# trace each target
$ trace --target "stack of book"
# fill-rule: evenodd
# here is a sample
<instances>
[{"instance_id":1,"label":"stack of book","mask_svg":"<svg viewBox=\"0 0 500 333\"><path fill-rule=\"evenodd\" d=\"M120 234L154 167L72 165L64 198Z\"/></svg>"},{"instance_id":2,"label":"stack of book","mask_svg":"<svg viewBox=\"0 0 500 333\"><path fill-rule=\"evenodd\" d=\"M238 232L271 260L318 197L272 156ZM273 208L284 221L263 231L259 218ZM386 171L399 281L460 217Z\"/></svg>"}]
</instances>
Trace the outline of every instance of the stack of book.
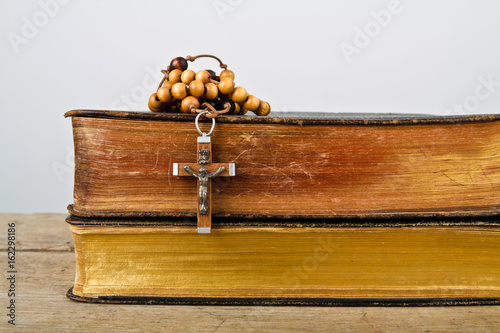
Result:
<instances>
[{"instance_id":1,"label":"stack of book","mask_svg":"<svg viewBox=\"0 0 500 333\"><path fill-rule=\"evenodd\" d=\"M80 301L161 304L391 305L474 304L500 304L500 115L455 116L288 113L273 113L271 117L219 116L212 134L211 163L230 163L235 166L234 177L214 177L209 187L211 224L208 233L198 233L203 187L192 177L176 177L184 162L196 162L199 157L196 144L199 135L194 126L195 115L187 114L77 110L65 114L72 119L75 148L75 182L73 204L69 206L70 215L67 219L74 237L77 269L74 283L67 296ZM210 128L210 120L200 119L202 128Z\"/></svg>"}]
</instances>

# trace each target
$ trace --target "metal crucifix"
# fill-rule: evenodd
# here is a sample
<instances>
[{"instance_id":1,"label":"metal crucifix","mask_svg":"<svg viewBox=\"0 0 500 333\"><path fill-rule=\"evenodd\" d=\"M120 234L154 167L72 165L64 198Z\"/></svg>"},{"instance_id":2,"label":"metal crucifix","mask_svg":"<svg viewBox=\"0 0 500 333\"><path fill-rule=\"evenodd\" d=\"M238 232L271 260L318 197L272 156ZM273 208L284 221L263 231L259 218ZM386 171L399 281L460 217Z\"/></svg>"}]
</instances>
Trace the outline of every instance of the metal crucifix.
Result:
<instances>
[{"instance_id":1,"label":"metal crucifix","mask_svg":"<svg viewBox=\"0 0 500 333\"><path fill-rule=\"evenodd\" d=\"M204 133L199 129L198 122L199 116L207 112L206 111L199 114L196 118L195 123L196 127L201 135L197 139L198 162L194 163L173 163L173 176L188 176L197 178L198 192L198 204L197 215L198 233L210 233L211 229L211 179L220 176L235 176L235 163L212 163L211 139L209 135L211 134L215 126L215 119L212 117L212 128L208 133ZM183 165L182 169L179 168L179 164Z\"/></svg>"}]
</instances>

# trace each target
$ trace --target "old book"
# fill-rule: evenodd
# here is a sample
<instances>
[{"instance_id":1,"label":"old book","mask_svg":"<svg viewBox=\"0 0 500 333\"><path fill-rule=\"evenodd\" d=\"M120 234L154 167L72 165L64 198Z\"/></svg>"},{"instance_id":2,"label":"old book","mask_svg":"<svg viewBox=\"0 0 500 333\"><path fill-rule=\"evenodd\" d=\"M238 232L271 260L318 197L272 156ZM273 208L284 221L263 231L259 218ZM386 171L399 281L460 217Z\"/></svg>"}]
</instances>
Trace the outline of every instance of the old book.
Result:
<instances>
[{"instance_id":1,"label":"old book","mask_svg":"<svg viewBox=\"0 0 500 333\"><path fill-rule=\"evenodd\" d=\"M369 217L420 216L469 216L498 215L500 204L500 115L437 117L421 115L346 115L301 113L297 114L281 114L273 117L219 116L213 134L213 162L236 164L236 176L213 181L212 215L231 217L271 216L277 217ZM142 217L147 216L195 216L197 208L197 189L189 177L173 177L173 162L197 162L196 139L199 135L194 126L194 114L181 114L97 111L71 111L74 134L76 172L72 213L81 216L105 217L114 216Z\"/></svg>"},{"instance_id":2,"label":"old book","mask_svg":"<svg viewBox=\"0 0 500 333\"><path fill-rule=\"evenodd\" d=\"M213 134L200 136L195 127L195 115L185 114L77 110L66 113L72 118L75 147L75 175L74 200L68 220L75 240L77 271L74 287L67 293L71 299L95 302L121 302L185 304L400 304L498 304L500 295L499 235L500 177L500 115L441 117L416 115L278 114L272 117L218 116ZM200 125L206 132L211 128L208 122Z\"/></svg>"},{"instance_id":3,"label":"old book","mask_svg":"<svg viewBox=\"0 0 500 333\"><path fill-rule=\"evenodd\" d=\"M74 300L103 303L194 304L356 305L385 305L500 304L500 223L494 219L426 220L411 220L357 222L327 221L261 220L215 219L212 234L202 235L196 233L196 220L157 219L141 220L110 220L68 217L75 243L77 266L75 284L67 295Z\"/></svg>"}]
</instances>

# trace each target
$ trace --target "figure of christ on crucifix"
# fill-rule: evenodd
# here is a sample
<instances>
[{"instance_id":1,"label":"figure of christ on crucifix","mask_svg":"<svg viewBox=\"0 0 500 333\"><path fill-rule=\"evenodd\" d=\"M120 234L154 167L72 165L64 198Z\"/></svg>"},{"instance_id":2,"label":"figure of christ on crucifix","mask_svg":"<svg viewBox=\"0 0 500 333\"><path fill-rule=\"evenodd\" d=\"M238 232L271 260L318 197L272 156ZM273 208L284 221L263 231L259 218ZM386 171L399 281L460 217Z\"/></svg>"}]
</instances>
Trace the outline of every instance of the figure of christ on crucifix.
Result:
<instances>
[{"instance_id":1,"label":"figure of christ on crucifix","mask_svg":"<svg viewBox=\"0 0 500 333\"><path fill-rule=\"evenodd\" d=\"M197 163L172 163L172 176L193 177L198 179L197 221L198 233L210 233L211 227L211 214L212 210L211 193L211 180L216 177L230 177L235 176L235 163L212 163L212 158L211 141L209 136L202 136L197 138L197 150L198 156Z\"/></svg>"},{"instance_id":2,"label":"figure of christ on crucifix","mask_svg":"<svg viewBox=\"0 0 500 333\"><path fill-rule=\"evenodd\" d=\"M216 171L212 173L208 173L207 167L203 166L199 167L198 173L194 172L189 166L185 166L184 168L186 172L195 177L199 180L199 213L202 215L207 215L209 210L208 202L208 198L209 184L210 179L217 177L225 171L225 167L219 167Z\"/></svg>"}]
</instances>

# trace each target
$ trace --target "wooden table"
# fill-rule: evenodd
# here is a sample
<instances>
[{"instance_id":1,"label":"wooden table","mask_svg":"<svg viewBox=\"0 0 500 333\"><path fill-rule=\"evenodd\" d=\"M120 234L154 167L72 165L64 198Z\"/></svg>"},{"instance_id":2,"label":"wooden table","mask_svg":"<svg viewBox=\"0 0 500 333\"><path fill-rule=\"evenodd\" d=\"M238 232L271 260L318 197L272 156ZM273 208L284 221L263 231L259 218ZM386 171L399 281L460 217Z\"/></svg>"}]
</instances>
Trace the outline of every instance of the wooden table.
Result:
<instances>
[{"instance_id":1,"label":"wooden table","mask_svg":"<svg viewBox=\"0 0 500 333\"><path fill-rule=\"evenodd\" d=\"M184 306L106 305L79 303L68 300L65 295L73 280L75 265L71 235L63 214L0 214L2 230L0 234L1 266L5 277L1 279L1 308L0 331L45 332L64 332L68 331L89 332L103 331L107 332L124 331L128 332L193 331L210 332L261 331L289 332L295 331L390 332L500 332L500 306L448 307L404 308L352 307L234 307ZM16 222L16 329L7 323L8 290L7 271L7 231L9 222Z\"/></svg>"}]
</instances>

